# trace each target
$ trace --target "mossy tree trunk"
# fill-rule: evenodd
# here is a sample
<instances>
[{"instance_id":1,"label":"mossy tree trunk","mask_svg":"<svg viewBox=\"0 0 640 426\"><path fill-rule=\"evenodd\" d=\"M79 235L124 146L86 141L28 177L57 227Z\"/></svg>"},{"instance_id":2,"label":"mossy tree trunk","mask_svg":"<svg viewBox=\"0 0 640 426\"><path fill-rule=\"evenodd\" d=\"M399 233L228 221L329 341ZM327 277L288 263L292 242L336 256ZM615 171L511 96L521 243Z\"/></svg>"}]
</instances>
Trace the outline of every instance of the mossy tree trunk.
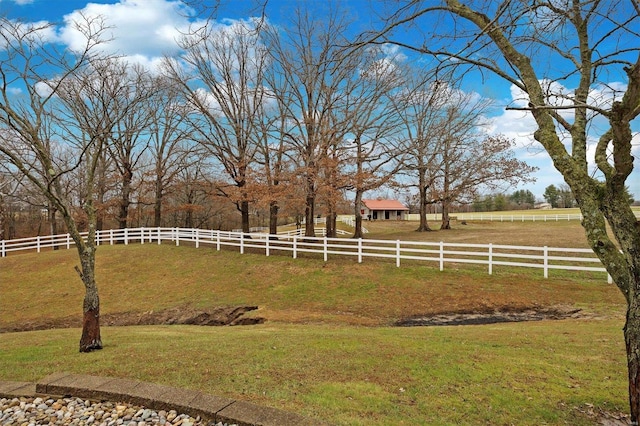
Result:
<instances>
[{"instance_id":1,"label":"mossy tree trunk","mask_svg":"<svg viewBox=\"0 0 640 426\"><path fill-rule=\"evenodd\" d=\"M625 194L625 183L633 169L631 121L640 114L640 54L637 60L624 68L628 78L628 85L623 97L613 101L608 111L596 105L590 106L590 94L595 82L596 70L606 64L594 58L595 44L590 38L589 18L595 17L591 10L599 7L599 2L575 2L572 8L561 10L553 6L551 10L566 24L573 26L577 52L574 57L579 81L573 95L571 108L575 115L572 123L568 122L550 100L549 87L543 86L544 80L536 71L530 57L517 49L508 32L485 14L471 9L457 0L446 0L450 12L470 21L483 31L511 66L518 71L517 79L506 78L529 95L529 106L525 109L531 112L538 128L534 136L550 156L556 169L560 172L571 189L583 216L582 223L590 246L627 300L627 313L624 331L627 353L631 422L636 425L640 419L640 223L635 216ZM609 120L610 128L600 136L594 159L603 178L595 179L589 172L587 158L587 146L589 115L594 110ZM560 135L567 131L571 136L571 152L567 150ZM600 14L607 15L607 3L602 1ZM563 54L558 47L545 41L556 53ZM505 77L505 71L493 67L494 71ZM615 29L624 33L625 27L621 25ZM607 223L610 227L612 235L607 232ZM640 12L636 9L635 14L640 16Z\"/></svg>"},{"instance_id":2,"label":"mossy tree trunk","mask_svg":"<svg viewBox=\"0 0 640 426\"><path fill-rule=\"evenodd\" d=\"M441 3L422 6L414 2L399 8L386 22L385 27L370 39L374 44L393 43L439 59L440 69L451 68L465 76L476 70L490 73L509 85L512 94L519 93L510 109L520 110L523 119L534 117L536 128L534 138L544 148L570 188L583 217L582 223L588 242L626 299L627 311L624 336L627 353L631 422L636 425L640 419L640 223L632 211L624 186L633 169L631 122L640 115L640 37L636 30L640 22L640 10L637 1L574 0L570 2L539 0L532 2L487 2L479 0L445 0ZM420 26L425 30L424 41L411 46L395 38L394 30L408 24ZM445 14L456 23L448 28L431 28L429 19ZM589 169L589 141L598 137L594 158L598 174ZM595 117L609 121L609 129L591 124Z\"/></svg>"}]
</instances>

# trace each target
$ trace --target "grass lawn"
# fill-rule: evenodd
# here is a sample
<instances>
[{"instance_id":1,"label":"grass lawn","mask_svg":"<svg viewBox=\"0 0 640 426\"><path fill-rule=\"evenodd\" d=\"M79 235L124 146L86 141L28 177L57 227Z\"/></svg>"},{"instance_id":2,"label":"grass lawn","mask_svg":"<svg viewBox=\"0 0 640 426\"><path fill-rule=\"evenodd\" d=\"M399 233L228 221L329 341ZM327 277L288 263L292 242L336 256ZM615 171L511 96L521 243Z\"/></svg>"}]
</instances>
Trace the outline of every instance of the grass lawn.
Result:
<instances>
[{"instance_id":1,"label":"grass lawn","mask_svg":"<svg viewBox=\"0 0 640 426\"><path fill-rule=\"evenodd\" d=\"M295 259L181 246L147 244L99 247L97 275L102 313L143 312L187 305L198 307L247 304L261 307L251 314L267 318L263 325L230 327L168 326L102 327L104 350L88 354L77 354L78 328L0 334L0 380L36 380L52 372L63 371L128 378L184 387L281 408L339 425L444 424L599 424L595 414L627 412L626 368L623 338L624 298L601 274L564 273L545 280L537 270L503 269L489 276L484 268L465 266L438 271L435 266L409 263L397 269L393 262L330 259L328 263L316 258ZM0 326L73 317L80 323L83 289L72 267L78 263L75 250L11 255L0 260ZM396 228L372 229L369 238L458 238L462 241L525 244L508 239L518 232L532 245L579 246L585 238L577 222L564 223L544 237L538 223L482 223L447 231L419 234ZM393 328L395 320L415 315L522 308L555 305L582 308L585 318L469 326Z\"/></svg>"}]
</instances>

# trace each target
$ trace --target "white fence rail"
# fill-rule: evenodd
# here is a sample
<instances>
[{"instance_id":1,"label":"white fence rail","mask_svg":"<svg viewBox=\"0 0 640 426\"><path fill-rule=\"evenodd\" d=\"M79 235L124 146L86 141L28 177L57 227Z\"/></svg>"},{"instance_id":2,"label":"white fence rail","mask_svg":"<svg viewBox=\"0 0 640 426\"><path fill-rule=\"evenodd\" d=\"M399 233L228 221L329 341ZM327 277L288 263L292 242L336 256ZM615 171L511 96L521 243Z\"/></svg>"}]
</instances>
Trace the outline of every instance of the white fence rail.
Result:
<instances>
[{"instance_id":1,"label":"white fence rail","mask_svg":"<svg viewBox=\"0 0 640 426\"><path fill-rule=\"evenodd\" d=\"M503 214L499 212L488 212L484 213L451 213L450 218L458 220L481 221L516 222L554 222L563 221L582 220L582 215L578 213L569 214L551 213L521 214ZM441 221L441 214L427 214L427 220L434 221ZM407 214L407 220L415 221L419 220L419 214ZM640 211L637 210L633 212L637 218L640 219Z\"/></svg>"},{"instance_id":2,"label":"white fence rail","mask_svg":"<svg viewBox=\"0 0 640 426\"><path fill-rule=\"evenodd\" d=\"M249 233L183 228L130 228L100 231L96 235L97 245L141 243L161 244L165 240L178 246L182 242L189 242L197 247L208 245L219 250L223 247L238 247L241 254L250 248L262 251L268 256L276 252L289 253L294 259L304 253L321 254L326 262L330 256L353 256L361 264L365 258L380 258L393 259L399 268L402 261L423 261L436 263L442 271L447 263L487 265L490 275L496 266L533 268L542 269L544 277L548 278L550 270L606 272L600 261L590 249L519 246L488 244L474 244L388 240L311 237L300 235L301 229L276 236L263 233ZM0 240L0 255L5 258L8 253L27 250L40 252L44 248L60 247L68 249L75 244L68 234L8 240ZM324 230L320 228L315 231L319 233Z\"/></svg>"},{"instance_id":3,"label":"white fence rail","mask_svg":"<svg viewBox=\"0 0 640 426\"><path fill-rule=\"evenodd\" d=\"M486 213L475 213L471 214L467 213L462 214L460 213L450 215L460 220L489 221L512 222L538 221L542 222L582 220L582 214L534 214L528 215L524 214L518 215L516 214L506 215Z\"/></svg>"}]
</instances>

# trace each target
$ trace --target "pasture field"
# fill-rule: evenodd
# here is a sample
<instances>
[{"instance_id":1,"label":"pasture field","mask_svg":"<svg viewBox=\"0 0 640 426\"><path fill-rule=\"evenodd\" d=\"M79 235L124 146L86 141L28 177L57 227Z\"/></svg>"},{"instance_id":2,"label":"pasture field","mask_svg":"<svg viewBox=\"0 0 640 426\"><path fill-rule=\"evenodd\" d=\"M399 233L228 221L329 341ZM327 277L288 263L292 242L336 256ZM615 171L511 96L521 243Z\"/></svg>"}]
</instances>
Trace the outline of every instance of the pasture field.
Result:
<instances>
[{"instance_id":1,"label":"pasture field","mask_svg":"<svg viewBox=\"0 0 640 426\"><path fill-rule=\"evenodd\" d=\"M435 265L408 263L397 269L393 262L371 261L358 264L355 260L334 258L326 263L312 256L296 259L163 244L99 247L97 274L103 315L132 314L174 308L194 309L216 306L255 305L260 308L250 314L267 319L263 325L227 327L165 326L102 327L104 350L88 354L77 353L80 328L0 333L0 380L35 380L58 371L120 377L190 388L292 411L339 425L445 424L597 424L603 413L615 414L627 411L626 368L622 331L625 301L614 285L607 284L601 273L558 273L546 280L535 270L499 269L489 276L484 268L464 265L440 272ZM0 329L22 324L40 324L70 318L80 324L83 288L73 268L78 262L74 249L18 254L0 259ZM413 239L577 247L587 246L578 221L557 223L521 223L473 222L450 231L415 234L415 223L371 223L369 238ZM543 307L565 306L581 310L581 318L497 324L435 327L394 327L396 321L408 317L457 312L485 312Z\"/></svg>"}]
</instances>

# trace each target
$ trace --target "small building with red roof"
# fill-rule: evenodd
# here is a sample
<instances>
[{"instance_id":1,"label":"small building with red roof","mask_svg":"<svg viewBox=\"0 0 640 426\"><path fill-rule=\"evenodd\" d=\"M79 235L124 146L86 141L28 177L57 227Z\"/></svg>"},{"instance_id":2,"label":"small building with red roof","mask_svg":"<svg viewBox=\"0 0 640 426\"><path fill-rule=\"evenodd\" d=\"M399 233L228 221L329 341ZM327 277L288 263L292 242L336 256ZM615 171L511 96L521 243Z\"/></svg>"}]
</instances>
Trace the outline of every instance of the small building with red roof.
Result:
<instances>
[{"instance_id":1,"label":"small building with red roof","mask_svg":"<svg viewBox=\"0 0 640 426\"><path fill-rule=\"evenodd\" d=\"M408 213L409 209L400 202L396 200L378 199L362 199L361 213L364 219L373 220L405 220Z\"/></svg>"}]
</instances>

